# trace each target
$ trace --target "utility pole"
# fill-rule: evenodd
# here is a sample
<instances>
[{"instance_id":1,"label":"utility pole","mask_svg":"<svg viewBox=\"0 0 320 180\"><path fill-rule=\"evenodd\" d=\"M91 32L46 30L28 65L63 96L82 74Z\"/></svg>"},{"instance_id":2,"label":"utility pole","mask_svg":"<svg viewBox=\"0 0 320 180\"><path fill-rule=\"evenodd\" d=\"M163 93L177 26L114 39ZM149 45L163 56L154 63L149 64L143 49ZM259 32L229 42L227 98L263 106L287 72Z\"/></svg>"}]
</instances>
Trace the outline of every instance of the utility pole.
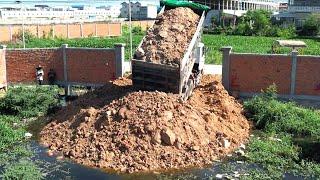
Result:
<instances>
[{"instance_id":1,"label":"utility pole","mask_svg":"<svg viewBox=\"0 0 320 180\"><path fill-rule=\"evenodd\" d=\"M22 32L23 46L24 50L26 48L25 41L25 34L24 19L24 14L22 13L24 13L22 1L15 1L15 3L20 4L20 10L22 14Z\"/></svg>"},{"instance_id":2,"label":"utility pole","mask_svg":"<svg viewBox=\"0 0 320 180\"><path fill-rule=\"evenodd\" d=\"M129 13L128 11L129 15L129 29L130 43L130 61L133 56L132 53L133 48L132 45L132 19L131 14L132 16L131 11L131 0L129 0L129 4L128 9Z\"/></svg>"}]
</instances>

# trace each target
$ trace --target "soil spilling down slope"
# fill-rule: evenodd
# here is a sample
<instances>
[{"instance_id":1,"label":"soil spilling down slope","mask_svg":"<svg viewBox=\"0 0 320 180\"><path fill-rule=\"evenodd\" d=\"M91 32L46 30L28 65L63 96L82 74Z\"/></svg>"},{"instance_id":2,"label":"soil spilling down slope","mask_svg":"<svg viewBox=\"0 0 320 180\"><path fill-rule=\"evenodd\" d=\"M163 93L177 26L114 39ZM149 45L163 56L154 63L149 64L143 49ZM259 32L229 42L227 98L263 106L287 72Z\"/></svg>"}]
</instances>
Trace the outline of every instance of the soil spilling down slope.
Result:
<instances>
[{"instance_id":1,"label":"soil spilling down slope","mask_svg":"<svg viewBox=\"0 0 320 180\"><path fill-rule=\"evenodd\" d=\"M136 58L140 60L145 60L151 62L164 64L171 65L179 65L188 46L196 30L198 23L200 17L189 8L180 7L173 9L169 10L159 15L154 25L148 32L145 38L141 47L137 50L136 54Z\"/></svg>"},{"instance_id":2,"label":"soil spilling down slope","mask_svg":"<svg viewBox=\"0 0 320 180\"><path fill-rule=\"evenodd\" d=\"M53 151L62 152L64 156L68 157L81 164L127 172L132 172L207 165L238 147L240 143L245 142L249 134L249 123L242 114L242 106L228 94L221 84L218 76L203 76L201 85L197 88L190 99L182 104L177 95L160 92L133 91L130 79L118 79L112 85L106 86L82 97L57 113L52 120L41 132L41 142Z\"/></svg>"}]
</instances>

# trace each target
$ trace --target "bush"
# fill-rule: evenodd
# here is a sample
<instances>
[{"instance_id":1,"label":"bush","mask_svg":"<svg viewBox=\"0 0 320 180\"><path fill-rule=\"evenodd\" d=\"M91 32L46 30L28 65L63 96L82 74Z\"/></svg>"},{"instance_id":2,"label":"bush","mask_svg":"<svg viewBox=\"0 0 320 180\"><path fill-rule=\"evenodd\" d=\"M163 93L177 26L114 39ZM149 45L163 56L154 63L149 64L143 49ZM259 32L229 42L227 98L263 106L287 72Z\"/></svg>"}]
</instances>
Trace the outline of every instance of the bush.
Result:
<instances>
[{"instance_id":1,"label":"bush","mask_svg":"<svg viewBox=\"0 0 320 180\"><path fill-rule=\"evenodd\" d=\"M319 33L320 29L320 20L314 15L310 15L306 21L305 22L302 28L301 35L308 36L315 36Z\"/></svg>"},{"instance_id":2,"label":"bush","mask_svg":"<svg viewBox=\"0 0 320 180\"><path fill-rule=\"evenodd\" d=\"M257 96L245 102L244 105L249 117L255 122L258 129L262 129L269 132L278 133L287 133L291 134L295 136L307 136L316 138L320 140L320 115L317 111L310 109L301 107L292 102L282 102L276 99L275 90L273 86L266 91L260 96Z\"/></svg>"},{"instance_id":3,"label":"bush","mask_svg":"<svg viewBox=\"0 0 320 180\"><path fill-rule=\"evenodd\" d=\"M293 38L297 36L295 27L296 26L292 25L286 28L278 28L277 32L277 36L279 37L288 38Z\"/></svg>"},{"instance_id":4,"label":"bush","mask_svg":"<svg viewBox=\"0 0 320 180\"><path fill-rule=\"evenodd\" d=\"M27 43L31 41L37 37L28 30L25 30L24 35L26 44ZM13 40L14 38L17 42L18 41L22 42L23 40L23 31L21 30L19 30L17 34L13 35Z\"/></svg>"},{"instance_id":5,"label":"bush","mask_svg":"<svg viewBox=\"0 0 320 180\"><path fill-rule=\"evenodd\" d=\"M38 180L42 179L42 175L43 176L40 170L35 164L30 161L22 160L19 161L19 162L9 165L5 168L5 170L1 176L3 180Z\"/></svg>"},{"instance_id":6,"label":"bush","mask_svg":"<svg viewBox=\"0 0 320 180\"><path fill-rule=\"evenodd\" d=\"M11 115L15 115L23 117L33 117L48 113L48 110L53 107L58 103L57 95L58 91L57 87L39 86L35 86L37 87L31 86L33 87L10 87L5 97L0 100L0 110L1 114Z\"/></svg>"},{"instance_id":7,"label":"bush","mask_svg":"<svg viewBox=\"0 0 320 180\"><path fill-rule=\"evenodd\" d=\"M12 128L12 124L6 123L8 122L3 121L3 118L1 118L0 121L0 152L4 150L10 146L11 146L18 141L22 140L25 131L21 128L15 129Z\"/></svg>"}]
</instances>

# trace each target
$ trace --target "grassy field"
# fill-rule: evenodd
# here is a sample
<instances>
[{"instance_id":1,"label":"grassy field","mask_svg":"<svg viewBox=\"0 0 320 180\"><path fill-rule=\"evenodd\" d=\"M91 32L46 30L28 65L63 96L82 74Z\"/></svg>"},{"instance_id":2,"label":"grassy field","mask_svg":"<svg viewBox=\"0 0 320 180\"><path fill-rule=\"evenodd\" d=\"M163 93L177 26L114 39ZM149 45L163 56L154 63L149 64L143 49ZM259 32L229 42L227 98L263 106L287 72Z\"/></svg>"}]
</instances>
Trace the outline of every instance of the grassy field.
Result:
<instances>
[{"instance_id":1,"label":"grassy field","mask_svg":"<svg viewBox=\"0 0 320 180\"><path fill-rule=\"evenodd\" d=\"M211 35L205 34L203 36L203 42L207 48L206 53L206 63L211 64L221 64L222 59L222 55L219 49L224 46L233 46L233 52L246 53L263 53L263 54L271 52L271 47L274 41L282 38L270 37L242 36ZM27 48L59 47L63 44L67 44L71 47L81 47L104 48L113 48L116 43L126 43L126 60L128 60L130 55L129 44L129 38L127 34L120 37L97 38L93 37L77 39L43 39L33 38L29 40L26 45ZM308 39L298 38L295 40L302 40L307 43L308 47L300 50L299 53L306 55L320 55L320 39ZM133 34L133 49L136 49L144 35L138 34ZM19 48L23 47L21 43L10 44L9 42L8 48ZM285 54L290 52L290 48L281 48L278 53L283 53Z\"/></svg>"},{"instance_id":2,"label":"grassy field","mask_svg":"<svg viewBox=\"0 0 320 180\"><path fill-rule=\"evenodd\" d=\"M219 49L224 46L233 46L233 52L244 53L263 53L261 54L271 53L271 46L275 40L279 40L282 38L272 37L268 37L246 36L236 36L216 35L212 35L205 34L203 37L203 41L207 48L208 46L207 57L207 63L214 64L221 64L222 55ZM303 49L299 50L299 54L310 55L320 55L320 39L309 39L297 38L296 40L301 40L306 43L308 47ZM290 48L281 48L280 53L286 54L290 52Z\"/></svg>"}]
</instances>

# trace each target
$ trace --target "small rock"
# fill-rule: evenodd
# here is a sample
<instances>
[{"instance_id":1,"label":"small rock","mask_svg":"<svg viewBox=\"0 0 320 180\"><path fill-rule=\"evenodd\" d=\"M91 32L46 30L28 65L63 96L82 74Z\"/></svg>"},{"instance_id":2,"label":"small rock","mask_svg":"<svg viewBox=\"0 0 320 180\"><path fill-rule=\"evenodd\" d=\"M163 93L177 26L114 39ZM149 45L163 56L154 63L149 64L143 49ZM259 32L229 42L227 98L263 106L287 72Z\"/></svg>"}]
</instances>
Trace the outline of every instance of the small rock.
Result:
<instances>
[{"instance_id":1,"label":"small rock","mask_svg":"<svg viewBox=\"0 0 320 180\"><path fill-rule=\"evenodd\" d=\"M172 119L173 117L173 113L170 111L164 111L163 113L163 117L168 121Z\"/></svg>"},{"instance_id":2,"label":"small rock","mask_svg":"<svg viewBox=\"0 0 320 180\"><path fill-rule=\"evenodd\" d=\"M245 150L246 148L247 147L243 144L240 144L240 149L241 149Z\"/></svg>"},{"instance_id":3,"label":"small rock","mask_svg":"<svg viewBox=\"0 0 320 180\"><path fill-rule=\"evenodd\" d=\"M24 136L26 137L24 138L31 138L32 136L32 134L28 132L27 133L26 132Z\"/></svg>"},{"instance_id":4,"label":"small rock","mask_svg":"<svg viewBox=\"0 0 320 180\"><path fill-rule=\"evenodd\" d=\"M224 139L222 144L224 148L229 148L231 144L231 142L229 141L230 140Z\"/></svg>"},{"instance_id":5,"label":"small rock","mask_svg":"<svg viewBox=\"0 0 320 180\"><path fill-rule=\"evenodd\" d=\"M54 155L54 153L50 150L48 150L47 153L48 156L50 157Z\"/></svg>"},{"instance_id":6,"label":"small rock","mask_svg":"<svg viewBox=\"0 0 320 180\"><path fill-rule=\"evenodd\" d=\"M127 109L124 107L123 107L119 109L118 113L119 117L121 117L123 119L127 118L126 117L125 112L126 114Z\"/></svg>"},{"instance_id":7,"label":"small rock","mask_svg":"<svg viewBox=\"0 0 320 180\"><path fill-rule=\"evenodd\" d=\"M196 151L200 150L200 147L199 146L193 146L190 148L194 151Z\"/></svg>"},{"instance_id":8,"label":"small rock","mask_svg":"<svg viewBox=\"0 0 320 180\"><path fill-rule=\"evenodd\" d=\"M18 125L18 123L13 123L13 127L17 127Z\"/></svg>"},{"instance_id":9,"label":"small rock","mask_svg":"<svg viewBox=\"0 0 320 180\"><path fill-rule=\"evenodd\" d=\"M161 139L165 144L169 145L173 145L176 140L176 135L169 129L165 129L167 130L162 130L161 135Z\"/></svg>"},{"instance_id":10,"label":"small rock","mask_svg":"<svg viewBox=\"0 0 320 180\"><path fill-rule=\"evenodd\" d=\"M237 164L243 164L245 162L241 161L236 161Z\"/></svg>"},{"instance_id":11,"label":"small rock","mask_svg":"<svg viewBox=\"0 0 320 180\"><path fill-rule=\"evenodd\" d=\"M161 144L161 136L159 131L157 131L152 135L151 140L151 142L154 144Z\"/></svg>"},{"instance_id":12,"label":"small rock","mask_svg":"<svg viewBox=\"0 0 320 180\"><path fill-rule=\"evenodd\" d=\"M245 154L245 152L244 151L240 149L241 150L237 150L236 153L236 154L240 156L244 156Z\"/></svg>"},{"instance_id":13,"label":"small rock","mask_svg":"<svg viewBox=\"0 0 320 180\"><path fill-rule=\"evenodd\" d=\"M64 156L57 156L56 159L59 160L63 160L64 158Z\"/></svg>"},{"instance_id":14,"label":"small rock","mask_svg":"<svg viewBox=\"0 0 320 180\"><path fill-rule=\"evenodd\" d=\"M223 178L223 174L216 174L215 178L216 176L216 179L222 179Z\"/></svg>"}]
</instances>

